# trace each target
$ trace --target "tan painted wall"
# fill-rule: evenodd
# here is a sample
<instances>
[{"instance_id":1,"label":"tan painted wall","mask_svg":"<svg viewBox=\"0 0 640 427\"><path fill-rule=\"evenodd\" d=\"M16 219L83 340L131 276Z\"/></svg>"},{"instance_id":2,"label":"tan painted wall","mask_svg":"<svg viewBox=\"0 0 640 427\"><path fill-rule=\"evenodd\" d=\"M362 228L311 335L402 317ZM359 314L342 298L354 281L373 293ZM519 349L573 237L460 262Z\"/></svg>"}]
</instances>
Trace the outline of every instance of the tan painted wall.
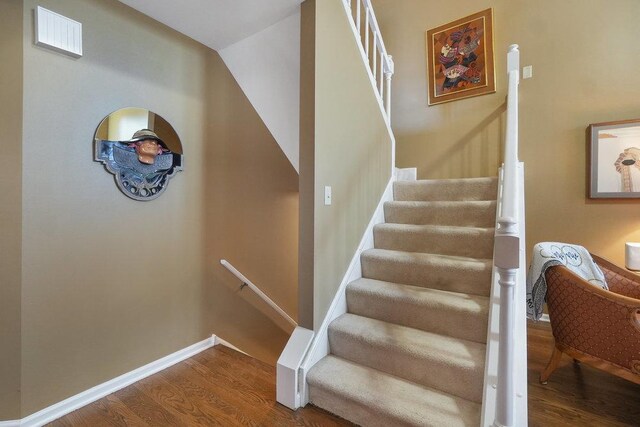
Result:
<instances>
[{"instance_id":1,"label":"tan painted wall","mask_svg":"<svg viewBox=\"0 0 640 427\"><path fill-rule=\"evenodd\" d=\"M314 120L315 124L314 141L314 208L314 284L313 289L314 329L319 327L325 315L390 177L391 141L347 19L341 0L315 1L315 87ZM332 206L324 206L324 188L332 185ZM306 164L301 157L301 190L303 187L303 168ZM301 212L307 212L308 206L301 206ZM301 156L308 151L301 147ZM301 282L300 287L309 285Z\"/></svg>"},{"instance_id":2,"label":"tan painted wall","mask_svg":"<svg viewBox=\"0 0 640 427\"><path fill-rule=\"evenodd\" d=\"M300 98L299 197L299 268L298 289L299 325L313 330L314 322L314 244L315 234L314 230L315 218L315 77L316 50L315 46L316 32L316 0L307 0L301 4L300 77Z\"/></svg>"},{"instance_id":3,"label":"tan painted wall","mask_svg":"<svg viewBox=\"0 0 640 427\"><path fill-rule=\"evenodd\" d=\"M290 335L275 327L273 321L278 315L246 288L240 295L237 291L241 282L219 264L220 259L226 259L270 297L293 318L297 319L298 175L245 96L218 55L208 60L210 72L217 76L208 85L209 136L202 158L193 161L200 161L205 172L204 205L205 265L204 312L214 332L253 356L274 365Z\"/></svg>"},{"instance_id":4,"label":"tan painted wall","mask_svg":"<svg viewBox=\"0 0 640 427\"><path fill-rule=\"evenodd\" d=\"M90 387L204 339L213 332L259 358L274 363L288 336L235 290L240 283L219 264L220 257L227 259L295 317L297 264L297 176L216 53L115 1L26 0L24 14L23 254L22 301L22 416L26 415ZM92 161L92 139L96 126L108 113L126 106L146 107L167 119L181 136L186 166L171 182L165 194L153 202L136 202L122 195L102 165ZM84 56L76 60L32 45L32 11L36 3L84 23Z\"/></svg>"},{"instance_id":5,"label":"tan painted wall","mask_svg":"<svg viewBox=\"0 0 640 427\"><path fill-rule=\"evenodd\" d=\"M22 199L21 195L22 177L21 141L22 137L22 21L23 6L21 2L7 0L0 0L0 89L0 143L2 150L0 157L0 241L2 245L0 260L0 420L15 419L20 418L20 393L21 337L20 323L21 309L21 229Z\"/></svg>"},{"instance_id":6,"label":"tan painted wall","mask_svg":"<svg viewBox=\"0 0 640 427\"><path fill-rule=\"evenodd\" d=\"M419 178L437 178L494 175L501 155L505 83L506 53L509 43L519 43L521 50L521 65L533 65L533 79L520 81L520 159L525 162L527 239L529 251L537 241L556 240L577 243L620 264L624 263L624 241L640 241L640 201L592 202L585 199L586 141L585 128L591 123L640 117L640 86L633 80L634 70L640 69L640 56L635 54L634 41L638 33L635 17L640 16L640 2L633 0L595 0L587 3L579 0L526 2L522 0L497 0L481 2L470 0L448 3L431 0L373 0L387 48L394 58L396 70L393 82L392 123L397 141L397 162L400 167L418 166ZM487 8L493 7L497 80L497 93L435 106L427 107L425 41L426 30Z\"/></svg>"}]
</instances>

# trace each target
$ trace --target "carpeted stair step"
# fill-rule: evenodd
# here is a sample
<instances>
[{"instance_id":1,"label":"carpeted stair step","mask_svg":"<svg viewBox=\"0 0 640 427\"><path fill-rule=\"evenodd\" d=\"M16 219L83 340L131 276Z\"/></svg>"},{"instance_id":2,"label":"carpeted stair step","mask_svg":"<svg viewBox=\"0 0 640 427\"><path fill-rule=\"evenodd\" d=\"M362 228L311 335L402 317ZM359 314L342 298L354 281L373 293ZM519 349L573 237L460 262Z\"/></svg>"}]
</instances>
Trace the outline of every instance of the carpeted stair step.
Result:
<instances>
[{"instance_id":1,"label":"carpeted stair step","mask_svg":"<svg viewBox=\"0 0 640 427\"><path fill-rule=\"evenodd\" d=\"M466 200L468 201L497 200L497 177L485 177L478 178L406 181L396 181L394 184L394 200L399 201L461 201Z\"/></svg>"},{"instance_id":2,"label":"carpeted stair step","mask_svg":"<svg viewBox=\"0 0 640 427\"><path fill-rule=\"evenodd\" d=\"M484 296L464 294L362 278L348 284L346 291L348 312L357 315L444 335L485 344L487 335L487 322L489 307L489 298Z\"/></svg>"},{"instance_id":3,"label":"carpeted stair step","mask_svg":"<svg viewBox=\"0 0 640 427\"><path fill-rule=\"evenodd\" d=\"M447 225L469 227L495 227L496 201L391 201L384 204L385 223Z\"/></svg>"},{"instance_id":4,"label":"carpeted stair step","mask_svg":"<svg viewBox=\"0 0 640 427\"><path fill-rule=\"evenodd\" d=\"M363 426L402 426L449 427L480 426L481 408L479 404L410 382L348 361L335 356L329 355L316 364L307 376L311 403Z\"/></svg>"},{"instance_id":5,"label":"carpeted stair step","mask_svg":"<svg viewBox=\"0 0 640 427\"><path fill-rule=\"evenodd\" d=\"M370 249L363 252L361 256L362 276L366 278L390 282L424 287L468 294L488 296L490 291L492 267L492 259L478 259L444 255L407 252L379 249Z\"/></svg>"},{"instance_id":6,"label":"carpeted stair step","mask_svg":"<svg viewBox=\"0 0 640 427\"><path fill-rule=\"evenodd\" d=\"M382 223L374 226L374 236L375 248L411 252L417 252L446 255L450 255L488 259L493 257L494 228L487 228L429 225L397 224Z\"/></svg>"},{"instance_id":7,"label":"carpeted stair step","mask_svg":"<svg viewBox=\"0 0 640 427\"><path fill-rule=\"evenodd\" d=\"M423 331L416 329L347 313L330 323L328 332L331 354L383 372L478 403L482 401L486 345Z\"/></svg>"}]
</instances>

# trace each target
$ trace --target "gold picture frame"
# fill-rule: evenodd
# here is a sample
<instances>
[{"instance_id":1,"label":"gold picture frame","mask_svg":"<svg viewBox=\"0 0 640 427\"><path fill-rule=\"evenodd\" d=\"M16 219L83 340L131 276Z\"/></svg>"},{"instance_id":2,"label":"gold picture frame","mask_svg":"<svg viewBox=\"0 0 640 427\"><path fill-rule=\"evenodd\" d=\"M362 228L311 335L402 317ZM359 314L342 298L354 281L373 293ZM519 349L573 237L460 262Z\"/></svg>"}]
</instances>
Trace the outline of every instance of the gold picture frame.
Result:
<instances>
[{"instance_id":1,"label":"gold picture frame","mask_svg":"<svg viewBox=\"0 0 640 427\"><path fill-rule=\"evenodd\" d=\"M427 31L426 35L428 76L428 105L432 105L491 93L495 93L495 70L493 48L493 17L492 8L482 11Z\"/></svg>"}]
</instances>

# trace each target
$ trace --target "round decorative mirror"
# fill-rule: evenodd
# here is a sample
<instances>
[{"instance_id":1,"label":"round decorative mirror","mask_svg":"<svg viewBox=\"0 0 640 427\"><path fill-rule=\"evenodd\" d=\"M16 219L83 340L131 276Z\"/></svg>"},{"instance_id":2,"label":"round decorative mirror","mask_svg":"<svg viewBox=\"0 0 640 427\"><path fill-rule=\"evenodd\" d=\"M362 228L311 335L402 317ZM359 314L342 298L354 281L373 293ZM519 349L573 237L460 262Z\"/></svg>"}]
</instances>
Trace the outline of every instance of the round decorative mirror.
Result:
<instances>
[{"instance_id":1,"label":"round decorative mirror","mask_svg":"<svg viewBox=\"0 0 640 427\"><path fill-rule=\"evenodd\" d=\"M95 161L103 163L108 172L114 175L117 187L126 195L134 200L147 201L157 198L166 190L169 181L178 171L182 170L183 152L179 137L171 125L160 116L146 109L129 107L115 111L101 121L94 136Z\"/></svg>"}]
</instances>

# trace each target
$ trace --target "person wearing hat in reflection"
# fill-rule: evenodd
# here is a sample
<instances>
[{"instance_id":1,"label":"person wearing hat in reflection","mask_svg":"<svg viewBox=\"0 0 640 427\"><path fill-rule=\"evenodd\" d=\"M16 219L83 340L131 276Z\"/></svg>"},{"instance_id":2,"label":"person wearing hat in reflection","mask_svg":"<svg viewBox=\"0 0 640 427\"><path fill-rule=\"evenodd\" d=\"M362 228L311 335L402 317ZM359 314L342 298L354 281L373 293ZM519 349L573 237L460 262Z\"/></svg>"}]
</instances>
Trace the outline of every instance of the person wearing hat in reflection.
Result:
<instances>
[{"instance_id":1,"label":"person wearing hat in reflection","mask_svg":"<svg viewBox=\"0 0 640 427\"><path fill-rule=\"evenodd\" d=\"M151 200L157 197L165 190L169 180L177 171L182 170L182 155L171 151L162 139L153 131L149 129L140 129L134 133L131 139L117 141L96 139L95 146L95 160L104 163L108 171L114 174L118 188L128 196L137 200Z\"/></svg>"},{"instance_id":2,"label":"person wearing hat in reflection","mask_svg":"<svg viewBox=\"0 0 640 427\"><path fill-rule=\"evenodd\" d=\"M164 152L170 152L166 145L154 132L149 129L142 129L135 132L131 139L128 142L128 146L134 148L140 162L145 164L152 165L155 163L156 157Z\"/></svg>"}]
</instances>

